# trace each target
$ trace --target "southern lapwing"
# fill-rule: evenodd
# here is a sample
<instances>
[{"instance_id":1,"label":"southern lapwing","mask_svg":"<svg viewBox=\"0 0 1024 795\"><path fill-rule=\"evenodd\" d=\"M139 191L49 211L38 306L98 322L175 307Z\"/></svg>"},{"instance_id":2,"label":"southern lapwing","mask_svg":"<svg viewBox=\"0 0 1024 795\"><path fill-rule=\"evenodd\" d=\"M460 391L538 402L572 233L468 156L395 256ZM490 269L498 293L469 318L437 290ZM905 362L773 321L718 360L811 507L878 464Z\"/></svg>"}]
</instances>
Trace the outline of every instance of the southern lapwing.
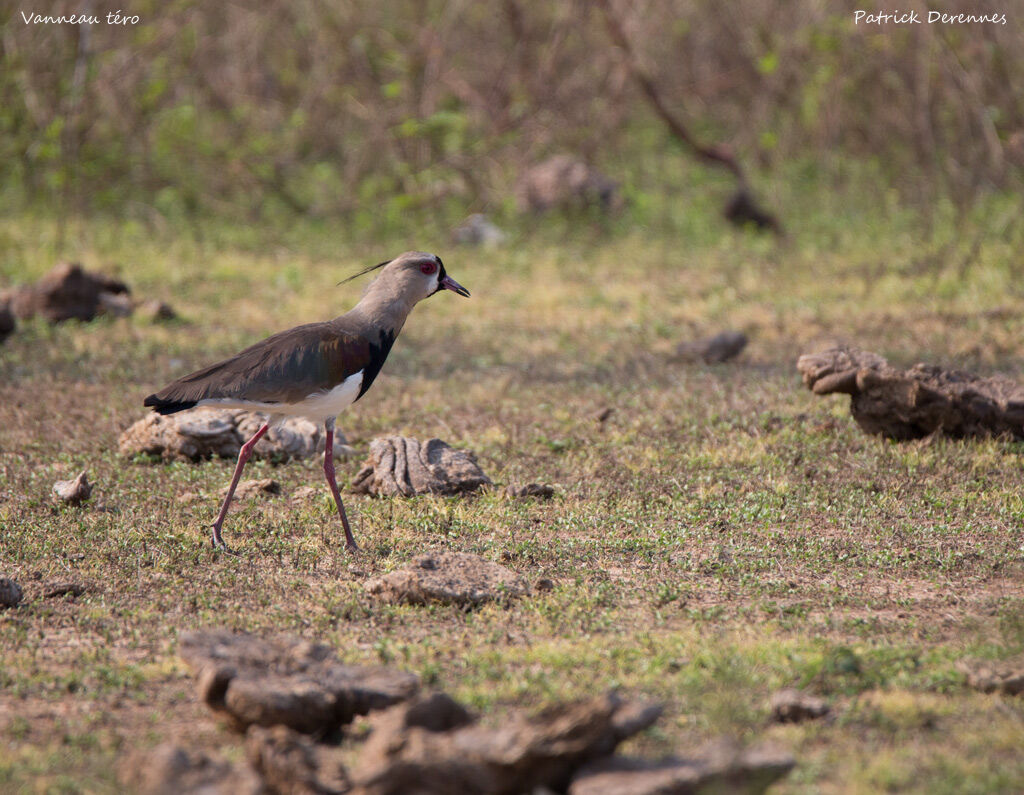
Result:
<instances>
[{"instance_id":1,"label":"southern lapwing","mask_svg":"<svg viewBox=\"0 0 1024 795\"><path fill-rule=\"evenodd\" d=\"M239 408L265 413L269 419L241 448L232 481L213 526L213 546L225 547L220 531L242 471L256 443L273 423L288 416L303 416L325 424L326 436L323 469L337 506L350 552L357 549L336 482L333 457L333 431L337 415L364 395L376 378L415 303L446 289L468 298L469 292L446 274L442 260L434 254L408 251L397 258L363 270L351 279L380 268L381 272L351 311L332 320L302 325L274 335L225 360L178 379L160 391L145 398L144 405L164 415L199 407Z\"/></svg>"}]
</instances>

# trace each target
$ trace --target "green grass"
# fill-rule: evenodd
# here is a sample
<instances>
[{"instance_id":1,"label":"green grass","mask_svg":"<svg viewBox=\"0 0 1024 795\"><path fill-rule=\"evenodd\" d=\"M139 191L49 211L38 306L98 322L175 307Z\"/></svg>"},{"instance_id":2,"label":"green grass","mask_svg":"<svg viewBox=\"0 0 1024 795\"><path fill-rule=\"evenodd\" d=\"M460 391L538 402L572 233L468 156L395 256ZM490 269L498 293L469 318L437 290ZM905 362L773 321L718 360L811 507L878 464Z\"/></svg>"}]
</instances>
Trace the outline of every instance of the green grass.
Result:
<instances>
[{"instance_id":1,"label":"green grass","mask_svg":"<svg viewBox=\"0 0 1024 795\"><path fill-rule=\"evenodd\" d=\"M0 350L0 567L27 588L24 605L0 615L0 789L31 792L115 792L114 762L123 749L176 738L237 754L237 740L194 700L190 676L174 654L180 631L222 624L254 632L290 632L330 642L347 661L399 665L483 711L529 706L614 688L667 701L667 716L630 747L651 754L684 753L720 734L791 747L799 767L775 792L1003 792L1024 788L1024 708L1019 700L970 692L954 664L963 657L1008 658L1024 653L1021 444L1005 441L894 444L862 435L849 416L845 397L816 398L802 388L794 366L797 354L838 338L907 363L922 360L1020 376L1024 367L1024 295L1015 271L1021 249L1013 235L991 236L963 274L956 256L917 261L945 241L926 243L890 196L849 204L823 190L804 197L792 191L789 238L781 244L726 230L706 202L685 212L638 210L605 230L561 220L513 227L511 243L496 251L451 250L441 229L428 227L421 238L374 243L301 223L291 232L207 227L200 242L102 218L70 223L60 244L51 220L25 215L0 221L0 283L33 279L61 257L120 271L138 296L167 299L183 317L171 325L107 319L54 327L28 322ZM357 267L413 246L438 251L472 300L442 294L417 308L372 392L338 423L361 454L379 433L436 436L473 451L496 483L548 482L558 491L552 502L509 502L498 489L469 499L348 500L364 554L347 556L317 461L252 465L247 474L280 480L285 496L252 503L230 516L224 530L240 558L212 554L204 533L234 462L158 465L125 461L115 451L118 432L143 414L140 399L156 386L283 327L344 312L361 287L335 284ZM364 581L425 551L442 549L479 553L556 587L526 600L467 613L452 608L380 606L364 592ZM726 328L742 328L753 341L739 362L713 367L680 364L671 356L678 342ZM767 726L768 697L780 686L803 686L832 700L835 720L799 726ZM47 494L53 481L86 466L97 489L84 509L57 508ZM90 588L76 601L42 599L42 583L71 578ZM291 506L286 496L302 485L322 487L322 498ZM358 460L341 466L342 478L354 476Z\"/></svg>"}]
</instances>

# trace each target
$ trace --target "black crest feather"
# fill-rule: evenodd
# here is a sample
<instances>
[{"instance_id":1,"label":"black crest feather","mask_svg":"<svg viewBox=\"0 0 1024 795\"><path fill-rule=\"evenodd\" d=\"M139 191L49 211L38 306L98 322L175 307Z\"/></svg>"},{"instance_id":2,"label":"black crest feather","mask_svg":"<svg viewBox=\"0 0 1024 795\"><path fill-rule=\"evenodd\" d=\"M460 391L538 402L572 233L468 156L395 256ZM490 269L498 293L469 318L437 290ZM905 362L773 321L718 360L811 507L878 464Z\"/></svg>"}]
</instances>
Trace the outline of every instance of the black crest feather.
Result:
<instances>
[{"instance_id":1,"label":"black crest feather","mask_svg":"<svg viewBox=\"0 0 1024 795\"><path fill-rule=\"evenodd\" d=\"M366 268L339 282L338 285L346 283L375 270L380 269L394 260L387 260Z\"/></svg>"}]
</instances>

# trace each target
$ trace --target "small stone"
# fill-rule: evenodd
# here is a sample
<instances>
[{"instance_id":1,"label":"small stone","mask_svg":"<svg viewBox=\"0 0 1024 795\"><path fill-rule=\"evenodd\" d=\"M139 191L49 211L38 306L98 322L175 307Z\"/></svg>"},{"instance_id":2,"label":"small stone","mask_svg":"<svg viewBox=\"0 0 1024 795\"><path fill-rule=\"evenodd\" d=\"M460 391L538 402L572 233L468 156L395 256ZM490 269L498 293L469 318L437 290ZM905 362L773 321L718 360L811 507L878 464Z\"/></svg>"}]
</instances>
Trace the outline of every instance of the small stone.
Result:
<instances>
[{"instance_id":1,"label":"small stone","mask_svg":"<svg viewBox=\"0 0 1024 795\"><path fill-rule=\"evenodd\" d=\"M453 242L458 245L479 246L486 248L493 248L504 242L507 235L483 214L477 213L468 217L463 224L453 230L452 235Z\"/></svg>"},{"instance_id":2,"label":"small stone","mask_svg":"<svg viewBox=\"0 0 1024 795\"><path fill-rule=\"evenodd\" d=\"M0 608L4 608L17 606L21 601L23 597L23 593L22 589L18 583L12 579L4 577L0 577Z\"/></svg>"},{"instance_id":3,"label":"small stone","mask_svg":"<svg viewBox=\"0 0 1024 795\"><path fill-rule=\"evenodd\" d=\"M169 321L177 319L177 314L170 305L162 301L156 299L153 299L142 302L137 309L138 313L142 318L151 322L160 322Z\"/></svg>"},{"instance_id":4,"label":"small stone","mask_svg":"<svg viewBox=\"0 0 1024 795\"><path fill-rule=\"evenodd\" d=\"M93 488L87 478L86 471L82 470L74 479L65 481L57 481L53 486L52 491L63 503L73 506L77 506L90 498Z\"/></svg>"},{"instance_id":5,"label":"small stone","mask_svg":"<svg viewBox=\"0 0 1024 795\"><path fill-rule=\"evenodd\" d=\"M367 591L387 602L426 604L433 602L473 607L492 601L510 599L527 594L527 587L519 575L498 564L468 553L445 553L418 556L409 566L366 583Z\"/></svg>"},{"instance_id":6,"label":"small stone","mask_svg":"<svg viewBox=\"0 0 1024 795\"><path fill-rule=\"evenodd\" d=\"M85 587L77 583L71 582L59 582L53 583L46 586L43 594L44 598L55 598L63 596L68 596L76 598L86 592Z\"/></svg>"},{"instance_id":7,"label":"small stone","mask_svg":"<svg viewBox=\"0 0 1024 795\"><path fill-rule=\"evenodd\" d=\"M537 499L544 500L551 499L554 494L554 488L550 485L535 483L529 483L522 486L509 485L506 489L505 493L508 498L513 499Z\"/></svg>"},{"instance_id":8,"label":"small stone","mask_svg":"<svg viewBox=\"0 0 1024 795\"><path fill-rule=\"evenodd\" d=\"M822 699L792 688L786 688L773 694L771 698L771 721L778 723L796 723L820 718L826 716L830 711L829 705Z\"/></svg>"},{"instance_id":9,"label":"small stone","mask_svg":"<svg viewBox=\"0 0 1024 795\"><path fill-rule=\"evenodd\" d=\"M300 503L315 499L320 494L320 490L314 487L309 486L305 486L297 489L293 492L289 498L289 503Z\"/></svg>"}]
</instances>

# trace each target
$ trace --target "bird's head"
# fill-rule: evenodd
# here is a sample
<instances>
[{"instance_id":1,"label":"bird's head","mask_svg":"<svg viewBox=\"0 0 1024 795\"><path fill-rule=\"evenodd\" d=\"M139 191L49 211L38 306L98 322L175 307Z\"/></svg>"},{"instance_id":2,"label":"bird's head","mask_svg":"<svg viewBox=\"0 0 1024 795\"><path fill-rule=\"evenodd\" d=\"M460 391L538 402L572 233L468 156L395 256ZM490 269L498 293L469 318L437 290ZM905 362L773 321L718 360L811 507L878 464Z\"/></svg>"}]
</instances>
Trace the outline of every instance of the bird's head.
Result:
<instances>
[{"instance_id":1,"label":"bird's head","mask_svg":"<svg viewBox=\"0 0 1024 795\"><path fill-rule=\"evenodd\" d=\"M443 290L449 290L465 297L469 297L470 293L447 274L443 263L437 255L423 252L411 251L404 253L393 259L364 270L350 278L355 278L372 270L381 269L380 274L366 291L383 290L406 299L411 305Z\"/></svg>"}]
</instances>

